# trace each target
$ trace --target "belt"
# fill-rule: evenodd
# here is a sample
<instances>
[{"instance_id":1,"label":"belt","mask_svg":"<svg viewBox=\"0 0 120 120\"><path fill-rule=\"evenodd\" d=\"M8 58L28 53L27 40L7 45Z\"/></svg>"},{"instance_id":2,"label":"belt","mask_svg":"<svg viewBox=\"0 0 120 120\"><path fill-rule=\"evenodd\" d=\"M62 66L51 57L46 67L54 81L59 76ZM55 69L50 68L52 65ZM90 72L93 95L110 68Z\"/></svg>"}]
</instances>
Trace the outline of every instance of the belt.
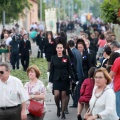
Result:
<instances>
[{"instance_id":1,"label":"belt","mask_svg":"<svg viewBox=\"0 0 120 120\"><path fill-rule=\"evenodd\" d=\"M0 107L1 110L6 110L15 108L20 106L20 104L16 106L6 107Z\"/></svg>"}]
</instances>

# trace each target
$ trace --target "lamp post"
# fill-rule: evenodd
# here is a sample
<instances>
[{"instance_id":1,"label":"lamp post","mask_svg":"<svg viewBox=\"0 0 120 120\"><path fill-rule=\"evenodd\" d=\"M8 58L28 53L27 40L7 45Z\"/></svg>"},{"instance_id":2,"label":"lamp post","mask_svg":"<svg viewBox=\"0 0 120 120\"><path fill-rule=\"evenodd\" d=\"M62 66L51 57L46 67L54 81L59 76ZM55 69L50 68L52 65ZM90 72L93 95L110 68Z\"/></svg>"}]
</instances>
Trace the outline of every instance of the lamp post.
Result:
<instances>
[{"instance_id":1,"label":"lamp post","mask_svg":"<svg viewBox=\"0 0 120 120\"><path fill-rule=\"evenodd\" d=\"M61 1L59 0L58 5L58 21L60 21L60 9Z\"/></svg>"},{"instance_id":2,"label":"lamp post","mask_svg":"<svg viewBox=\"0 0 120 120\"><path fill-rule=\"evenodd\" d=\"M42 0L40 0L40 20L42 23Z\"/></svg>"},{"instance_id":3,"label":"lamp post","mask_svg":"<svg viewBox=\"0 0 120 120\"><path fill-rule=\"evenodd\" d=\"M5 11L3 11L3 30L5 27L5 20L6 22L5 15Z\"/></svg>"}]
</instances>

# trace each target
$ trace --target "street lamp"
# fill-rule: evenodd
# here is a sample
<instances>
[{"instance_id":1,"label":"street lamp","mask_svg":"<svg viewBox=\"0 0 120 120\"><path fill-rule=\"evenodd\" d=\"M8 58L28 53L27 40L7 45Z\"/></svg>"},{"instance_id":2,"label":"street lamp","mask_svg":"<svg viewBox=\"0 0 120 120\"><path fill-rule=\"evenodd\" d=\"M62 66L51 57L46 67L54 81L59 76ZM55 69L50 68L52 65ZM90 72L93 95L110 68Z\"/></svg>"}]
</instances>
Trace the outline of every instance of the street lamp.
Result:
<instances>
[{"instance_id":1,"label":"street lamp","mask_svg":"<svg viewBox=\"0 0 120 120\"><path fill-rule=\"evenodd\" d=\"M40 0L40 20L42 23L42 0Z\"/></svg>"}]
</instances>

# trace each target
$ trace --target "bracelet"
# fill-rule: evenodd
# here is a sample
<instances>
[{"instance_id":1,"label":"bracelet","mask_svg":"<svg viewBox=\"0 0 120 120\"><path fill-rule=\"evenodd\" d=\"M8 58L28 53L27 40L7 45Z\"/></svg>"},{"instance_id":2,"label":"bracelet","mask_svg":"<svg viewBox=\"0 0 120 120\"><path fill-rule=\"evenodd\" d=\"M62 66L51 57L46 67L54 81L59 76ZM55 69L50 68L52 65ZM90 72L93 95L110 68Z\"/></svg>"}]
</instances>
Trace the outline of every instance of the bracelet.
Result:
<instances>
[{"instance_id":1,"label":"bracelet","mask_svg":"<svg viewBox=\"0 0 120 120\"><path fill-rule=\"evenodd\" d=\"M95 115L98 117L96 118L100 118L100 115L99 114Z\"/></svg>"}]
</instances>

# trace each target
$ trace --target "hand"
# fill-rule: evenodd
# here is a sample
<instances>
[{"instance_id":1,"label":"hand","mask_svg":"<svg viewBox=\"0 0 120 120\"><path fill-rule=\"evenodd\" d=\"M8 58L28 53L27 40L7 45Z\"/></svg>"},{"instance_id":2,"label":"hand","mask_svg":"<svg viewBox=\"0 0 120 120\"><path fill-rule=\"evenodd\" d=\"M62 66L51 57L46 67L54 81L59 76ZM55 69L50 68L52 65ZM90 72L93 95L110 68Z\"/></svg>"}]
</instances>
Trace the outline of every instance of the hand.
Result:
<instances>
[{"instance_id":1,"label":"hand","mask_svg":"<svg viewBox=\"0 0 120 120\"><path fill-rule=\"evenodd\" d=\"M86 119L89 120L96 120L97 118L97 116L90 116Z\"/></svg>"},{"instance_id":2,"label":"hand","mask_svg":"<svg viewBox=\"0 0 120 120\"><path fill-rule=\"evenodd\" d=\"M21 120L27 120L27 117L26 110L22 110L21 113Z\"/></svg>"},{"instance_id":3,"label":"hand","mask_svg":"<svg viewBox=\"0 0 120 120\"><path fill-rule=\"evenodd\" d=\"M88 120L87 119L88 117L93 115L90 114L92 113L87 113L84 115L84 119Z\"/></svg>"},{"instance_id":4,"label":"hand","mask_svg":"<svg viewBox=\"0 0 120 120\"><path fill-rule=\"evenodd\" d=\"M78 85L79 81L78 82L77 80L76 85Z\"/></svg>"},{"instance_id":5,"label":"hand","mask_svg":"<svg viewBox=\"0 0 120 120\"><path fill-rule=\"evenodd\" d=\"M33 99L33 95L29 95L30 100Z\"/></svg>"}]
</instances>

